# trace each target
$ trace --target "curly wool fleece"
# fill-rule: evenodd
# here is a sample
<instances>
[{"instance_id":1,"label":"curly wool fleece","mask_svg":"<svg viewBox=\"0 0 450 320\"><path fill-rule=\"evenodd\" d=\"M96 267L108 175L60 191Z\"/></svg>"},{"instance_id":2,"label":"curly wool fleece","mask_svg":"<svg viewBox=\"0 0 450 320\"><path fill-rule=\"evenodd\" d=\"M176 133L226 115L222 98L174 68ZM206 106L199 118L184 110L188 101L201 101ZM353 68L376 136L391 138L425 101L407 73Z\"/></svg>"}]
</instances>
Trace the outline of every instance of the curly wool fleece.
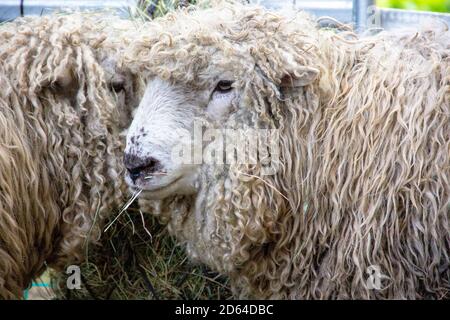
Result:
<instances>
[{"instance_id":1,"label":"curly wool fleece","mask_svg":"<svg viewBox=\"0 0 450 320\"><path fill-rule=\"evenodd\" d=\"M121 113L127 114L132 103L128 93L113 92L109 88L117 79L124 76L113 62L126 44L120 35L132 30L132 24L122 23L114 17L114 23L107 19L101 20L98 16L77 14L20 19L0 26L0 298L19 298L24 288L48 266L58 269L81 260L85 241L97 239L105 216L122 203L124 193L122 159L121 151L123 142L119 135L121 128L119 121ZM118 106L119 99L130 106ZM137 84L126 84L129 89ZM105 60L106 71L101 64Z\"/></svg>"},{"instance_id":2,"label":"curly wool fleece","mask_svg":"<svg viewBox=\"0 0 450 320\"><path fill-rule=\"evenodd\" d=\"M232 119L243 125L280 129L280 168L274 176L261 175L261 165L201 166L198 190L194 196L173 195L161 200L146 199L144 191L139 203L168 223L170 232L186 245L189 255L230 276L236 293L243 297L307 299L350 298L441 298L449 296L450 284L449 256L450 252L450 35L448 29L437 25L414 33L391 34L384 32L372 37L360 38L349 32L336 32L320 29L305 14L289 18L258 7L223 4L211 9L183 11L170 14L151 23L152 30L133 43L126 60L136 72L146 72L149 78L159 77L191 95L217 81L217 75L232 72L239 101L234 113L221 122L224 129ZM384 276L377 291L370 286L368 273L377 268ZM303 78L305 70L317 72L316 81L305 85L294 83ZM286 79L293 84L285 86Z\"/></svg>"}]
</instances>

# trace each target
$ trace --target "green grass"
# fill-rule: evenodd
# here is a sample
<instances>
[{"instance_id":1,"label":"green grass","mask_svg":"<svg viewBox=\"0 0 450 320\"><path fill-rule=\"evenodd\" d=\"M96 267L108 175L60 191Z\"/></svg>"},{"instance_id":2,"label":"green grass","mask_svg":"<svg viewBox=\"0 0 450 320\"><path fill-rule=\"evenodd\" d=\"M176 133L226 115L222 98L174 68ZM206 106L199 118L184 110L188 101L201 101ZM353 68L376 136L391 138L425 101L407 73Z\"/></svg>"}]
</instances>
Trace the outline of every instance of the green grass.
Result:
<instances>
[{"instance_id":1,"label":"green grass","mask_svg":"<svg viewBox=\"0 0 450 320\"><path fill-rule=\"evenodd\" d=\"M395 8L399 9L418 10L426 11L443 12L450 12L450 0L377 0L376 2L378 6L383 7Z\"/></svg>"}]
</instances>

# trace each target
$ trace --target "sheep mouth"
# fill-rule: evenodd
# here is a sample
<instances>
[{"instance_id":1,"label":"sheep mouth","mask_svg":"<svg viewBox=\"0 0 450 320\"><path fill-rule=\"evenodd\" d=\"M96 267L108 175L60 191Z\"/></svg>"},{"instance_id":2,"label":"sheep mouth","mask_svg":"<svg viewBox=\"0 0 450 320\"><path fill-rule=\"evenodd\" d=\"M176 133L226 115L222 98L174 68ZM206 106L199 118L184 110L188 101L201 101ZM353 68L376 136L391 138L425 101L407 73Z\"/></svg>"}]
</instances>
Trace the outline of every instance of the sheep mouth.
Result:
<instances>
[{"instance_id":1,"label":"sheep mouth","mask_svg":"<svg viewBox=\"0 0 450 320\"><path fill-rule=\"evenodd\" d=\"M168 183L165 184L160 186L156 186L155 188L147 189L144 188L143 190L149 192L154 192L162 190L167 188L175 184L184 177L182 176L180 176L176 178Z\"/></svg>"},{"instance_id":2,"label":"sheep mouth","mask_svg":"<svg viewBox=\"0 0 450 320\"><path fill-rule=\"evenodd\" d=\"M167 183L160 185L151 185L145 184L141 186L137 185L134 185L130 188L135 191L139 191L140 190L146 193L152 193L161 191L170 187L174 185L178 182L184 177L180 176L172 180Z\"/></svg>"}]
</instances>

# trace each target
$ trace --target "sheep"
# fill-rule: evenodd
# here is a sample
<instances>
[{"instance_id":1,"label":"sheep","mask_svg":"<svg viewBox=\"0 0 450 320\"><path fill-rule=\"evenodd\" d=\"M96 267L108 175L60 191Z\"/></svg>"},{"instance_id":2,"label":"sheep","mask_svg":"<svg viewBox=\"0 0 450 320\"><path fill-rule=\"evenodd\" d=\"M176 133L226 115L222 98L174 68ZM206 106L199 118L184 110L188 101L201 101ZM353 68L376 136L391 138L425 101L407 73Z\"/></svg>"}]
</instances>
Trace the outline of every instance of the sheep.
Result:
<instances>
[{"instance_id":1,"label":"sheep","mask_svg":"<svg viewBox=\"0 0 450 320\"><path fill-rule=\"evenodd\" d=\"M126 51L123 59L133 71L144 73L149 83L128 130L125 152L126 180L131 190L140 193L139 202L142 208L158 217L185 248L190 258L229 276L236 296L245 298L298 299L317 299L448 298L450 287L450 227L450 31L438 22L415 33L391 33L384 31L372 36L360 37L347 30L320 29L308 15L296 12L293 17L255 6L221 4L211 9L178 11L151 22L152 32L143 32ZM258 144L257 162L232 162L206 161L207 150L212 144L222 155L222 139L201 136L195 139L195 127L201 133L213 127L220 133L230 128L245 135L249 130L273 129L278 151L262 139L250 139L250 145ZM275 172L265 172L268 163L274 164Z\"/></svg>"},{"instance_id":2,"label":"sheep","mask_svg":"<svg viewBox=\"0 0 450 320\"><path fill-rule=\"evenodd\" d=\"M136 101L140 84L139 80L124 67L117 64L117 59L127 44L126 34L135 30L132 22L90 14L79 13L19 19L0 26L0 298L9 299L20 298L24 289L48 267L60 270L72 263L78 263L83 259L85 242L98 240L104 218L122 203L126 190L123 178L122 146L124 142L121 132L129 125L131 110Z\"/></svg>"}]
</instances>

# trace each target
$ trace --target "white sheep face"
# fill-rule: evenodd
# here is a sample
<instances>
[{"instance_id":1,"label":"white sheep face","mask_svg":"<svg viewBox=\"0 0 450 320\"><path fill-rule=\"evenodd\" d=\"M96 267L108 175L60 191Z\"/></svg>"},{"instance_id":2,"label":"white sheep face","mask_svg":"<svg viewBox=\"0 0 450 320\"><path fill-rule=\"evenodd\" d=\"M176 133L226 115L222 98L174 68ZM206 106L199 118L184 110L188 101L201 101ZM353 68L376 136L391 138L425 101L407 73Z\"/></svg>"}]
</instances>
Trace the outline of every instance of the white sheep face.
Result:
<instances>
[{"instance_id":1,"label":"white sheep face","mask_svg":"<svg viewBox=\"0 0 450 320\"><path fill-rule=\"evenodd\" d=\"M203 141L195 140L194 134L196 123L220 123L226 120L231 112L235 110L236 94L231 75L225 73L219 76L210 87L193 90L179 85L175 85L156 77L149 82L142 100L134 115L133 121L128 131L125 155L125 164L128 170L126 181L132 189L143 189L147 198L160 199L172 195L184 195L196 193L198 187L196 182L199 169L202 161L195 161L195 150L203 148Z\"/></svg>"}]
</instances>

